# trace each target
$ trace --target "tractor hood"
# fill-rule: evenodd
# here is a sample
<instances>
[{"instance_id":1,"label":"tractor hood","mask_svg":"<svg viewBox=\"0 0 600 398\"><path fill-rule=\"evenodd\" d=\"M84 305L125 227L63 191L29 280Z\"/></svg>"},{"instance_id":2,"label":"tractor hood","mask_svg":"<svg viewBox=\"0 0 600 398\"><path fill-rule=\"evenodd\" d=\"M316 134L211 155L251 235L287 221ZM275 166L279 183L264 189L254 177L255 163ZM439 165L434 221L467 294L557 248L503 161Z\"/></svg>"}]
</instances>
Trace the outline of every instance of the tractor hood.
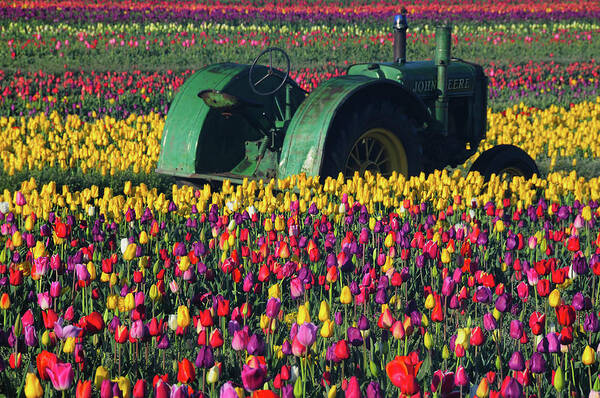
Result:
<instances>
[{"instance_id":1,"label":"tractor hood","mask_svg":"<svg viewBox=\"0 0 600 398\"><path fill-rule=\"evenodd\" d=\"M398 82L424 100L437 98L438 94L437 89L437 68L434 61L415 61L417 62L395 63L375 63L359 64L349 67L347 71L348 75L358 75L381 79L382 78L392 80ZM481 79L483 72L480 66L460 61L452 61L448 66L447 77L448 75L447 90L448 96L459 96L472 95L478 83Z\"/></svg>"}]
</instances>

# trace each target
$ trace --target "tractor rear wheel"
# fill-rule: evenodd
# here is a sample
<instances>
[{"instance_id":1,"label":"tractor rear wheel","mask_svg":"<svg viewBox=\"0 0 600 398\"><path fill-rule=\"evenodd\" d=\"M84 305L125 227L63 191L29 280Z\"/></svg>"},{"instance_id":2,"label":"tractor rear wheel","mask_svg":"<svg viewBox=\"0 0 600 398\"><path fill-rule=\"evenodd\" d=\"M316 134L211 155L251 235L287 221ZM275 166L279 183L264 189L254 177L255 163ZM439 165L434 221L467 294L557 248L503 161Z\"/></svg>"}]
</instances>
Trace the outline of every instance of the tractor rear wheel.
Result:
<instances>
[{"instance_id":1,"label":"tractor rear wheel","mask_svg":"<svg viewBox=\"0 0 600 398\"><path fill-rule=\"evenodd\" d=\"M395 171L406 176L417 175L422 169L422 148L417 138L414 122L408 118L402 109L393 103L372 98L365 99L343 109L334 122L328 134L321 171L322 175L335 177L341 172L349 178L357 172L362 175L367 170L374 175L378 173L388 178Z\"/></svg>"},{"instance_id":2,"label":"tractor rear wheel","mask_svg":"<svg viewBox=\"0 0 600 398\"><path fill-rule=\"evenodd\" d=\"M520 148L513 145L497 145L483 152L476 160L471 167L469 171L478 171L486 180L490 178L493 173L499 176L506 175L510 177L523 176L529 179L535 174L539 175L539 171L535 162L527 153Z\"/></svg>"}]
</instances>

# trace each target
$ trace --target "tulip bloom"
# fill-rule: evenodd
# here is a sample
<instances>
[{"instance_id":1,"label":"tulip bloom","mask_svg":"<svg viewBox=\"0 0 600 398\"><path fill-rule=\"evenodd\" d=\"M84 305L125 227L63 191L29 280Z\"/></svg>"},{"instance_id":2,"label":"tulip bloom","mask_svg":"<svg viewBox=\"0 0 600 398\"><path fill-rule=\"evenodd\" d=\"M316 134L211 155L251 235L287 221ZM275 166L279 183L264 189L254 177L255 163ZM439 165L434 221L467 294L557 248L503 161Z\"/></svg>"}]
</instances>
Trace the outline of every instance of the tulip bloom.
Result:
<instances>
[{"instance_id":1,"label":"tulip bloom","mask_svg":"<svg viewBox=\"0 0 600 398\"><path fill-rule=\"evenodd\" d=\"M386 372L392 383L401 390L402 394L416 394L419 390L419 386L416 379L416 376L423 361L419 361L417 352L413 352L407 356L398 356L386 365Z\"/></svg>"},{"instance_id":2,"label":"tulip bloom","mask_svg":"<svg viewBox=\"0 0 600 398\"><path fill-rule=\"evenodd\" d=\"M253 391L259 389L263 384L267 374L266 370L266 366L259 364L254 364L255 368L245 364L244 363L241 374L242 381L244 388L248 391Z\"/></svg>"},{"instance_id":3,"label":"tulip bloom","mask_svg":"<svg viewBox=\"0 0 600 398\"><path fill-rule=\"evenodd\" d=\"M39 380L35 373L27 373L25 383L24 391L27 398L40 398L43 396L44 392Z\"/></svg>"},{"instance_id":4,"label":"tulip bloom","mask_svg":"<svg viewBox=\"0 0 600 398\"><path fill-rule=\"evenodd\" d=\"M76 398L90 398L92 394L92 384L91 380L79 380L76 387Z\"/></svg>"},{"instance_id":5,"label":"tulip bloom","mask_svg":"<svg viewBox=\"0 0 600 398\"><path fill-rule=\"evenodd\" d=\"M56 363L52 367L47 369L48 375L52 383L54 388L59 391L63 391L69 389L71 386L74 378L74 374L71 363Z\"/></svg>"},{"instance_id":6,"label":"tulip bloom","mask_svg":"<svg viewBox=\"0 0 600 398\"><path fill-rule=\"evenodd\" d=\"M58 361L56 355L50 352L44 350L36 356L36 361L38 372L42 380L49 380L49 376L47 370L55 365Z\"/></svg>"},{"instance_id":7,"label":"tulip bloom","mask_svg":"<svg viewBox=\"0 0 600 398\"><path fill-rule=\"evenodd\" d=\"M192 383L195 379L195 369L193 364L185 357L182 361L178 362L178 371L177 378L179 382L183 384L187 384Z\"/></svg>"}]
</instances>

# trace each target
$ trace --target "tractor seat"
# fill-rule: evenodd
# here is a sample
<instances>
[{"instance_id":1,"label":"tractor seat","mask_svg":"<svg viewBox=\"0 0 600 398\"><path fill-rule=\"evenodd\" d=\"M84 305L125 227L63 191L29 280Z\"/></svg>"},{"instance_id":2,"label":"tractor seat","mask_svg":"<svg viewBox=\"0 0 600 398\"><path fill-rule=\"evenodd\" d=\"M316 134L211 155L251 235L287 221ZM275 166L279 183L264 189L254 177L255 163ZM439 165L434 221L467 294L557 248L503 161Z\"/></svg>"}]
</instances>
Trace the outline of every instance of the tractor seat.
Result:
<instances>
[{"instance_id":1,"label":"tractor seat","mask_svg":"<svg viewBox=\"0 0 600 398\"><path fill-rule=\"evenodd\" d=\"M228 111L242 106L253 107L260 107L264 104L245 98L244 98L216 90L203 90L198 93L198 97L202 99L210 108L221 111Z\"/></svg>"}]
</instances>

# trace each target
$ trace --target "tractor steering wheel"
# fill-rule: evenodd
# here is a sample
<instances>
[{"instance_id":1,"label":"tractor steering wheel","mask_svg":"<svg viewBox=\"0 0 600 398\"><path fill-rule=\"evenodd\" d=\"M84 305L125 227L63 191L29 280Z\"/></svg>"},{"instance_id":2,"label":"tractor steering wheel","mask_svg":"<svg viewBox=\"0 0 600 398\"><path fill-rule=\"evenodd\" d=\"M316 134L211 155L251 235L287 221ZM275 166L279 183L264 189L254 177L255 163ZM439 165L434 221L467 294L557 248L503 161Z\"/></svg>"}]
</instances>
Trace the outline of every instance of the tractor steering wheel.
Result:
<instances>
[{"instance_id":1,"label":"tractor steering wheel","mask_svg":"<svg viewBox=\"0 0 600 398\"><path fill-rule=\"evenodd\" d=\"M254 60L249 70L249 83L252 90L255 94L265 96L273 94L279 90L285 83L288 77L290 70L290 60L288 54L282 49L274 47L270 47L261 52ZM276 68L274 68L273 62L273 58L274 53L281 53L283 59L276 60L284 64L285 68L284 76L282 80L275 89L268 91L260 91L257 86L271 76L276 76L275 71L281 72ZM267 54L269 54L268 70L266 74L254 82L252 76L254 71L260 58Z\"/></svg>"}]
</instances>

